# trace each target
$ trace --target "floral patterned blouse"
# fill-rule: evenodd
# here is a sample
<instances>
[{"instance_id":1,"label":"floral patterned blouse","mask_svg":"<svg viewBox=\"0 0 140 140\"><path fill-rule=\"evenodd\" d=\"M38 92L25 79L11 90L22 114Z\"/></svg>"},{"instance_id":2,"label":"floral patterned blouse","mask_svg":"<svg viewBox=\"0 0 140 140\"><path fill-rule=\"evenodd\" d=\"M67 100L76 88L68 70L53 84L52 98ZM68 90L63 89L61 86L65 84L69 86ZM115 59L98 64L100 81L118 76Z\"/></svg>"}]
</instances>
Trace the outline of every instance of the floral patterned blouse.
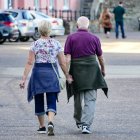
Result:
<instances>
[{"instance_id":1,"label":"floral patterned blouse","mask_svg":"<svg viewBox=\"0 0 140 140\"><path fill-rule=\"evenodd\" d=\"M57 62L57 57L58 53L63 51L63 49L59 41L49 38L51 39L40 39L42 38L39 39L33 43L32 44L30 48L30 50L34 52L35 54L35 63L53 63Z\"/></svg>"}]
</instances>

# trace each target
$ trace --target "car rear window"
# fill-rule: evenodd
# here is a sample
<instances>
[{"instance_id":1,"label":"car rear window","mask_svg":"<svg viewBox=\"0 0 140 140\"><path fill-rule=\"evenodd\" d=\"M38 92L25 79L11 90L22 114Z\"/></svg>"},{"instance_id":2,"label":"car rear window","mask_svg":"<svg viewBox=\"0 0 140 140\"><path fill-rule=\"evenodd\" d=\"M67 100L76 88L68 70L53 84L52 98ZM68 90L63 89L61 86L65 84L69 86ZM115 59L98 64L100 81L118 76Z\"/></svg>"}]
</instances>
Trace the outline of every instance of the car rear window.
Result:
<instances>
[{"instance_id":1,"label":"car rear window","mask_svg":"<svg viewBox=\"0 0 140 140\"><path fill-rule=\"evenodd\" d=\"M0 14L0 21L9 21L14 22L14 17L13 19L12 15L8 14Z\"/></svg>"},{"instance_id":2,"label":"car rear window","mask_svg":"<svg viewBox=\"0 0 140 140\"><path fill-rule=\"evenodd\" d=\"M7 11L11 14L12 14L13 17L16 18L18 14L17 12L9 11Z\"/></svg>"}]
</instances>

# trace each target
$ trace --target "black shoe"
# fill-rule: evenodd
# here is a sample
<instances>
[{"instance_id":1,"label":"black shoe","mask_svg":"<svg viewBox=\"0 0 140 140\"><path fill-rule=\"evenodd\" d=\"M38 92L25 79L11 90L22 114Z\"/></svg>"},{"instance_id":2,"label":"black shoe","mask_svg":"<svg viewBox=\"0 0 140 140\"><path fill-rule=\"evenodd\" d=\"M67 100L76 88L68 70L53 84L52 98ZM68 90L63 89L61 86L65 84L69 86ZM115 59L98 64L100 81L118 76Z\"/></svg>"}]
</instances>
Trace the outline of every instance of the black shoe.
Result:
<instances>
[{"instance_id":1,"label":"black shoe","mask_svg":"<svg viewBox=\"0 0 140 140\"><path fill-rule=\"evenodd\" d=\"M48 125L48 136L54 136L54 126L52 122L49 122Z\"/></svg>"},{"instance_id":2,"label":"black shoe","mask_svg":"<svg viewBox=\"0 0 140 140\"><path fill-rule=\"evenodd\" d=\"M76 123L78 129L81 130L82 130L82 123Z\"/></svg>"},{"instance_id":3,"label":"black shoe","mask_svg":"<svg viewBox=\"0 0 140 140\"><path fill-rule=\"evenodd\" d=\"M121 37L124 39L127 37L125 36Z\"/></svg>"},{"instance_id":4,"label":"black shoe","mask_svg":"<svg viewBox=\"0 0 140 140\"><path fill-rule=\"evenodd\" d=\"M41 127L43 128L40 128L36 131L40 134L46 134L46 127Z\"/></svg>"}]
</instances>

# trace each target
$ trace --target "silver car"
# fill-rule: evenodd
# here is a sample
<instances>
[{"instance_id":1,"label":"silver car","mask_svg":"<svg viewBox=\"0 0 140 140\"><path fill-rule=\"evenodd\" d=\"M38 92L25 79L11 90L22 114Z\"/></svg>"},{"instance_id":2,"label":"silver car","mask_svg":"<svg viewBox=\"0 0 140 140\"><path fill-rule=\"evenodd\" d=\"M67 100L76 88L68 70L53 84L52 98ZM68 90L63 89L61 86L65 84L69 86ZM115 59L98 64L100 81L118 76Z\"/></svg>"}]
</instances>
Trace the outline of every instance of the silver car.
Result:
<instances>
[{"instance_id":1,"label":"silver car","mask_svg":"<svg viewBox=\"0 0 140 140\"><path fill-rule=\"evenodd\" d=\"M33 21L33 17L32 16L28 10L24 10L16 9L18 10L12 9L7 9L9 10L5 10L8 12L12 14L12 15L17 21L18 26L20 35L20 41L28 41L30 36L31 37L34 35L35 31L35 25Z\"/></svg>"},{"instance_id":2,"label":"silver car","mask_svg":"<svg viewBox=\"0 0 140 140\"><path fill-rule=\"evenodd\" d=\"M36 26L36 31L33 37L34 40L37 40L40 36L38 32L38 25L40 21L45 19L46 20L50 22L52 26L51 36L64 35L65 31L65 29L63 25L63 20L59 18L54 18L49 16L44 13L37 11L30 10L29 12L32 14L34 21L35 22L37 27Z\"/></svg>"}]
</instances>

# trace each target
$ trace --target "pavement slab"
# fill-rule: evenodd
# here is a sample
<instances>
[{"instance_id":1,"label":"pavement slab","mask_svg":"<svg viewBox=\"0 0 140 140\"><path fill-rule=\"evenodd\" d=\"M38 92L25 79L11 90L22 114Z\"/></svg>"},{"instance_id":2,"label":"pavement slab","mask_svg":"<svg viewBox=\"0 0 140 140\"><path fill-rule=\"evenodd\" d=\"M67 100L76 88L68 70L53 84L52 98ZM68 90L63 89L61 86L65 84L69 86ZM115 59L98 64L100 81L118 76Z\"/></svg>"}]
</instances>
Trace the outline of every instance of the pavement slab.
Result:
<instances>
[{"instance_id":1,"label":"pavement slab","mask_svg":"<svg viewBox=\"0 0 140 140\"><path fill-rule=\"evenodd\" d=\"M41 139L57 139L64 140L62 139L85 140L87 139L92 140L94 139L99 140L125 140L123 139L132 140L140 140L140 132L139 134L140 126L139 124L140 120L140 105L139 107L140 99L140 95L138 91L140 91L140 85L139 87L140 79L138 78L129 78L118 79L111 78L113 79L106 79L109 87L109 96L108 100L100 89L98 92L98 97L97 101L95 117L93 125L93 133L89 135L83 135L76 127L75 123L73 119L73 98L71 98L69 103L67 103L66 91L65 90L59 95L58 112L58 116L57 114L54 122L55 126L55 137L49 137L45 134L46 135L40 135L35 132L38 128L37 118L34 115L34 105L32 101L29 105L26 99L26 90L19 90L18 84L21 78L18 77L6 78L0 78L1 81L3 81L0 87L1 98L0 99L0 114L0 139L5 140L18 140L23 139L21 140L36 139L34 140ZM47 125L47 118L46 123Z\"/></svg>"}]
</instances>

